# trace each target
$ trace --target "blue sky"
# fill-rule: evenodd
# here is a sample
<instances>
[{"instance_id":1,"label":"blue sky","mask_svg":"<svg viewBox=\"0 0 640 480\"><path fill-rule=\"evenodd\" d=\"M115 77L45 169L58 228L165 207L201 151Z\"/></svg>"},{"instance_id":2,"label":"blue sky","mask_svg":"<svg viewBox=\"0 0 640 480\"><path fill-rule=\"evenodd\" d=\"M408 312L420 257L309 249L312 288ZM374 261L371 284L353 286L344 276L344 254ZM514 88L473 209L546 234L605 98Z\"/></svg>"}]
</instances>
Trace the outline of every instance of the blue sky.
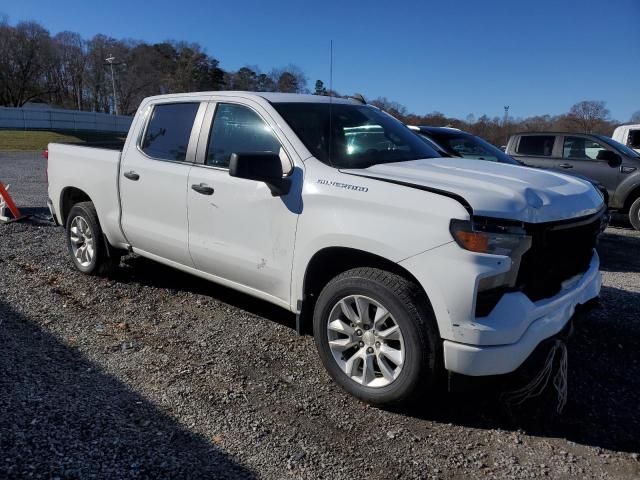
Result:
<instances>
[{"instance_id":1,"label":"blue sky","mask_svg":"<svg viewBox=\"0 0 640 480\"><path fill-rule=\"evenodd\" d=\"M334 88L342 93L362 92L368 99L383 96L404 104L410 111L421 114L436 110L462 119L469 114L503 115L503 105L510 105L513 117L566 112L574 102L587 99L605 100L613 117L625 122L640 106L640 0L518 0L398 1L325 2L240 0L226 2L187 0L124 1L4 0L0 8L12 24L23 20L37 20L53 33L66 30L76 31L87 39L97 33L152 42L174 39L198 42L228 70L255 64L265 71L292 63L301 67L308 76L310 89L318 78L329 84L329 39L334 41Z\"/></svg>"}]
</instances>

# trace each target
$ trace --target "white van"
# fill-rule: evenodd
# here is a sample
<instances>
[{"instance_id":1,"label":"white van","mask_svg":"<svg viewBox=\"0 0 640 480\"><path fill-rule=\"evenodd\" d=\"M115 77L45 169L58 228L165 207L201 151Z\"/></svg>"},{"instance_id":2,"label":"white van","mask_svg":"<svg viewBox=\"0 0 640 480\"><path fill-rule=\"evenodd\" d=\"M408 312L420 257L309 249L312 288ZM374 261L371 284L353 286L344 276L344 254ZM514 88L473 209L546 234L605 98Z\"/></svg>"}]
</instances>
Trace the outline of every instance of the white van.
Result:
<instances>
[{"instance_id":1,"label":"white van","mask_svg":"<svg viewBox=\"0 0 640 480\"><path fill-rule=\"evenodd\" d=\"M640 153L640 124L635 124L633 125L623 125L616 128L612 136L613 139L621 143L630 147Z\"/></svg>"}]
</instances>

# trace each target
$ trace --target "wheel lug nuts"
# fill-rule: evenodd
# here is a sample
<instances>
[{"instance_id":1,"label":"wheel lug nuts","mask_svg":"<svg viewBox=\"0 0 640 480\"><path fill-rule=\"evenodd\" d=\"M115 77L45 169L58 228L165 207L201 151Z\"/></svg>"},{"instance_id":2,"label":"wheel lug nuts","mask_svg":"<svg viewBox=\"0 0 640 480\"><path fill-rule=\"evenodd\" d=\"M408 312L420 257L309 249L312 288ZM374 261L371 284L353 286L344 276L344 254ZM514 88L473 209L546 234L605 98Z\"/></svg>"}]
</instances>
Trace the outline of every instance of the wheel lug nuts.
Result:
<instances>
[{"instance_id":1,"label":"wheel lug nuts","mask_svg":"<svg viewBox=\"0 0 640 480\"><path fill-rule=\"evenodd\" d=\"M364 346L364 342L360 341L362 342L359 342L359 347L363 347Z\"/></svg>"},{"instance_id":2,"label":"wheel lug nuts","mask_svg":"<svg viewBox=\"0 0 640 480\"><path fill-rule=\"evenodd\" d=\"M367 353L373 353L373 349L372 347L368 347L367 349Z\"/></svg>"},{"instance_id":3,"label":"wheel lug nuts","mask_svg":"<svg viewBox=\"0 0 640 480\"><path fill-rule=\"evenodd\" d=\"M379 343L381 342L376 342L375 345L378 349L379 348L381 344Z\"/></svg>"},{"instance_id":4,"label":"wheel lug nuts","mask_svg":"<svg viewBox=\"0 0 640 480\"><path fill-rule=\"evenodd\" d=\"M358 329L356 332L356 335L360 336L362 335L362 331Z\"/></svg>"}]
</instances>

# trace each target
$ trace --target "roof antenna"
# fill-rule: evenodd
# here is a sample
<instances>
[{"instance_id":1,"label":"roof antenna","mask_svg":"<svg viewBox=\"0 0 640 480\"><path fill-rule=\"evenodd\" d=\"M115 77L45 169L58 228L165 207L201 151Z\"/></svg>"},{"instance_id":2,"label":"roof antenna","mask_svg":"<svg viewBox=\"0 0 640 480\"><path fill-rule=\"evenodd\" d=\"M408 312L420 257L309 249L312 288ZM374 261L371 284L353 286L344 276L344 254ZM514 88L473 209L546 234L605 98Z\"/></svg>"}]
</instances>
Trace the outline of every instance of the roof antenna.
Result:
<instances>
[{"instance_id":1,"label":"roof antenna","mask_svg":"<svg viewBox=\"0 0 640 480\"><path fill-rule=\"evenodd\" d=\"M329 136L328 157L330 165L333 166L332 157L332 137L333 133L332 124L332 108L333 86L333 41L331 38L330 43L330 64L329 87Z\"/></svg>"}]
</instances>

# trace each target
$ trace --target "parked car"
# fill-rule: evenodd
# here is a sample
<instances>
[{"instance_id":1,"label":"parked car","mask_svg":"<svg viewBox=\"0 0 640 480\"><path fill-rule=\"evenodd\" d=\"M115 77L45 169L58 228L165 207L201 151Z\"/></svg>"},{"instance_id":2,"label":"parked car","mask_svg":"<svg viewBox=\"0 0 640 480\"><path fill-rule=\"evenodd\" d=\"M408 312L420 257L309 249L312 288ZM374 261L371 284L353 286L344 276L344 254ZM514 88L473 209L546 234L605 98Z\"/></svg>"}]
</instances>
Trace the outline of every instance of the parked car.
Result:
<instances>
[{"instance_id":1,"label":"parked car","mask_svg":"<svg viewBox=\"0 0 640 480\"><path fill-rule=\"evenodd\" d=\"M616 128L613 133L612 138L618 142L629 147L637 152L640 152L640 124L633 125L623 125Z\"/></svg>"},{"instance_id":2,"label":"parked car","mask_svg":"<svg viewBox=\"0 0 640 480\"><path fill-rule=\"evenodd\" d=\"M539 170L465 159L439 158L436 152L400 122L376 108L350 100L311 95L234 92L207 92L150 97L141 102L122 150L49 143L48 183L49 206L55 219L66 228L66 243L74 267L89 275L116 267L122 254L129 251L273 303L295 313L299 333L312 329L322 363L336 382L353 395L374 405L402 402L436 383L441 371L471 376L490 376L513 372L549 339L568 329L575 309L599 295L601 279L595 247L605 209L601 196L585 182ZM375 133L375 139L351 134L368 130Z\"/></svg>"},{"instance_id":3,"label":"parked car","mask_svg":"<svg viewBox=\"0 0 640 480\"><path fill-rule=\"evenodd\" d=\"M408 126L423 138L443 156L468 158L524 166L531 166L508 155L503 151L480 137L456 128L423 126ZM598 189L605 199L605 203L608 203L608 193L606 187L599 182L578 173L554 168L546 168L549 170L556 171L576 177L591 183Z\"/></svg>"},{"instance_id":4,"label":"parked car","mask_svg":"<svg viewBox=\"0 0 640 480\"><path fill-rule=\"evenodd\" d=\"M628 215L629 219L636 230L640 230L640 154L628 147L606 136L591 134L544 132L538 133L522 133L511 136L508 143L506 153L527 164L547 168L556 168L578 173L603 184L607 190L609 207Z\"/></svg>"}]
</instances>

